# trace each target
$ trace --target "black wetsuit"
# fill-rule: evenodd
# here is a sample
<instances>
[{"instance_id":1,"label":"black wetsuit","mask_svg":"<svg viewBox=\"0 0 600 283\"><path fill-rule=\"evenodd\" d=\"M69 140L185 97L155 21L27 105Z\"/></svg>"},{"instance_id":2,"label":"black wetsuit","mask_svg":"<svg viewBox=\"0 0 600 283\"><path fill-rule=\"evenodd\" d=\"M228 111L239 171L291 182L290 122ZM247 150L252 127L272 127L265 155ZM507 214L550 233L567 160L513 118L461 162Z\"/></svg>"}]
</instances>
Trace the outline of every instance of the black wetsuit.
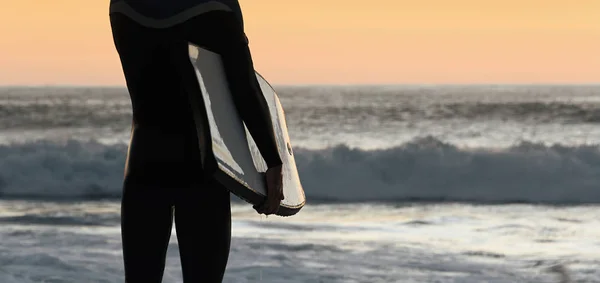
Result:
<instances>
[{"instance_id":1,"label":"black wetsuit","mask_svg":"<svg viewBox=\"0 0 600 283\"><path fill-rule=\"evenodd\" d=\"M230 195L228 191L213 180L203 178L197 132L188 95L202 95L189 58L187 43L191 42L221 54L230 88L241 116L249 129L269 167L282 164L277 150L266 103L257 81L240 14L233 9L206 9L195 15L177 19L167 17L159 18L144 10L144 0L118 0L111 3L110 17L114 40L121 62L133 108L132 134L127 160L122 201L122 235L126 282L161 283L173 217L175 222L183 272L184 282L221 282L227 265L231 235ZM125 4L124 12L113 8L114 3ZM149 10L161 0L148 0ZM172 9L181 16L189 6L184 9ZM197 0L199 4L220 2ZM238 1L224 0L229 5ZM144 18L151 20L145 25ZM167 2L179 2L172 0L163 0Z\"/></svg>"}]
</instances>

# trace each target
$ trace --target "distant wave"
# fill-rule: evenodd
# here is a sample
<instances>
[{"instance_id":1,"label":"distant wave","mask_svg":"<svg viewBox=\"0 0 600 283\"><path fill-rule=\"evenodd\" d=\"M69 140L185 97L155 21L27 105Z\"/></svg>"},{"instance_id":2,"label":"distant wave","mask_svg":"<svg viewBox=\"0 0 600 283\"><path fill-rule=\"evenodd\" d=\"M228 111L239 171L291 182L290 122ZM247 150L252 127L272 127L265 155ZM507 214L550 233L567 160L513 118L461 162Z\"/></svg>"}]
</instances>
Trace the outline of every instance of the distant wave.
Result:
<instances>
[{"instance_id":1,"label":"distant wave","mask_svg":"<svg viewBox=\"0 0 600 283\"><path fill-rule=\"evenodd\" d=\"M585 123L600 123L600 103L597 86L486 86L476 86L454 87L450 86L416 87L360 87L356 86L340 87L311 87L277 87L288 118L292 124L319 124L324 121L329 122L339 122L328 125L338 125L340 121L351 124L367 120L376 123L385 123L399 121L417 122L422 121L437 121L451 119L478 121L494 120L558 124ZM131 115L131 104L125 88L0 88L0 130L76 127L109 128L118 131L125 131L130 127Z\"/></svg>"},{"instance_id":2,"label":"distant wave","mask_svg":"<svg viewBox=\"0 0 600 283\"><path fill-rule=\"evenodd\" d=\"M600 203L600 146L548 146L526 142L507 149L464 149L429 137L416 140L391 149L371 151L350 148L342 145L321 150L296 149L296 159L309 202L314 202L421 201L513 202L559 204L564 203ZM123 167L126 149L126 145L107 145L95 142L70 141L64 144L45 142L0 146L0 198L49 199L77 199L120 198Z\"/></svg>"},{"instance_id":3,"label":"distant wave","mask_svg":"<svg viewBox=\"0 0 600 283\"><path fill-rule=\"evenodd\" d=\"M451 102L427 105L396 104L382 105L352 105L346 106L330 105L298 107L298 106L286 108L286 115L292 121L303 121L307 124L306 117L326 121L345 121L349 123L359 123L364 120L368 120L382 124L394 121L436 121L452 119L462 120L481 121L495 120L524 122L536 124L591 124L600 123L600 104L595 103L579 104L556 102L505 102L501 103L495 102Z\"/></svg>"}]
</instances>

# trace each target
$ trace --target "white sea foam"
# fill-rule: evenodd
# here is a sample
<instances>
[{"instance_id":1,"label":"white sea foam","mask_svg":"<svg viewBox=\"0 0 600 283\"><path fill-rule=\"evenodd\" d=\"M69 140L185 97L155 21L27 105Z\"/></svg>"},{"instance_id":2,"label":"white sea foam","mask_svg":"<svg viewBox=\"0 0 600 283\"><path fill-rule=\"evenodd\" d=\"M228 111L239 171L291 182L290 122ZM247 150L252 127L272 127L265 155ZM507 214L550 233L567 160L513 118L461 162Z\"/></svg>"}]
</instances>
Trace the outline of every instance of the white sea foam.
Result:
<instances>
[{"instance_id":1,"label":"white sea foam","mask_svg":"<svg viewBox=\"0 0 600 283\"><path fill-rule=\"evenodd\" d=\"M296 149L296 159L303 184L309 200L343 202L380 201L415 201L525 202L536 203L600 203L600 150L599 146L548 146L526 142L516 146L502 149L476 148L462 148L430 138L423 138L390 149L370 151L339 146L321 150ZM38 142L0 146L0 192L4 198L59 198L68 199L79 198L120 197L126 145L107 145L95 142L70 141L66 143Z\"/></svg>"}]
</instances>

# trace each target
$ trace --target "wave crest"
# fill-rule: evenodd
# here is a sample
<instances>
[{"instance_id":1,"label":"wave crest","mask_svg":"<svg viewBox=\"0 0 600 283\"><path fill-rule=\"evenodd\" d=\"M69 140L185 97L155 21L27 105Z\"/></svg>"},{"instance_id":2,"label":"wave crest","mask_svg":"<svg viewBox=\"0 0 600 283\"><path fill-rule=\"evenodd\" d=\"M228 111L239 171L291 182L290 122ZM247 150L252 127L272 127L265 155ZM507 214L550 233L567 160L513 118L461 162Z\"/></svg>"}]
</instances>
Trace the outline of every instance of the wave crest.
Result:
<instances>
[{"instance_id":1,"label":"wave crest","mask_svg":"<svg viewBox=\"0 0 600 283\"><path fill-rule=\"evenodd\" d=\"M302 182L309 201L361 202L368 201L441 201L559 203L600 203L600 147L591 145L571 147L558 145L550 146L527 142L509 148L499 149L476 148L467 150L431 137L425 137L394 148L379 150L363 150L342 145L320 150L296 149L296 158ZM70 141L66 143L38 142L0 146L0 194L2 198L75 199L104 197L113 198L120 197L126 145L107 145L96 142Z\"/></svg>"}]
</instances>

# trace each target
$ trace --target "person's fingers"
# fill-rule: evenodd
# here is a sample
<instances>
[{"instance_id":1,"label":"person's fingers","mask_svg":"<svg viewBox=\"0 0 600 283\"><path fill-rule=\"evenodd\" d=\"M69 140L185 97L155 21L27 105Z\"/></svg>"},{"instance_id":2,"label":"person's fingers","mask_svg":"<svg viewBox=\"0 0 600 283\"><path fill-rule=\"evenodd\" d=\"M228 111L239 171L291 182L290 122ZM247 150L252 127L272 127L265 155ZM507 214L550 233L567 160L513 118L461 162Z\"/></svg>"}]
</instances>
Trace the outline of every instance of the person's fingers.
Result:
<instances>
[{"instance_id":1,"label":"person's fingers","mask_svg":"<svg viewBox=\"0 0 600 283\"><path fill-rule=\"evenodd\" d=\"M252 207L257 211L257 213L262 214L264 211L264 207L261 203L261 205L256 205Z\"/></svg>"},{"instance_id":2,"label":"person's fingers","mask_svg":"<svg viewBox=\"0 0 600 283\"><path fill-rule=\"evenodd\" d=\"M279 201L283 200L283 177L281 174L278 179L277 189L278 193L278 199Z\"/></svg>"},{"instance_id":3,"label":"person's fingers","mask_svg":"<svg viewBox=\"0 0 600 283\"><path fill-rule=\"evenodd\" d=\"M260 204L253 206L253 207L259 214L263 214L267 215L271 214L271 204L270 206L271 201L269 197L267 195L267 198Z\"/></svg>"},{"instance_id":4,"label":"person's fingers","mask_svg":"<svg viewBox=\"0 0 600 283\"><path fill-rule=\"evenodd\" d=\"M274 201L273 206L273 213L276 213L278 211L280 204L281 200L278 198L277 197Z\"/></svg>"},{"instance_id":5,"label":"person's fingers","mask_svg":"<svg viewBox=\"0 0 600 283\"><path fill-rule=\"evenodd\" d=\"M276 195L272 195L270 199L269 198L268 211L271 215L272 214L276 213L279 207L280 201Z\"/></svg>"},{"instance_id":6,"label":"person's fingers","mask_svg":"<svg viewBox=\"0 0 600 283\"><path fill-rule=\"evenodd\" d=\"M274 205L270 205L268 210L268 214L274 214L278 211L277 210L278 207Z\"/></svg>"},{"instance_id":7,"label":"person's fingers","mask_svg":"<svg viewBox=\"0 0 600 283\"><path fill-rule=\"evenodd\" d=\"M268 206L268 210L269 214L273 214L276 207L276 206L273 199L272 198L269 202Z\"/></svg>"},{"instance_id":8,"label":"person's fingers","mask_svg":"<svg viewBox=\"0 0 600 283\"><path fill-rule=\"evenodd\" d=\"M260 206L256 206L255 210L261 214L269 215L270 214L274 214L278 212L281 202L284 198L283 193L283 174L280 172L279 176L268 172L265 176L267 184L267 194L264 202Z\"/></svg>"}]
</instances>

